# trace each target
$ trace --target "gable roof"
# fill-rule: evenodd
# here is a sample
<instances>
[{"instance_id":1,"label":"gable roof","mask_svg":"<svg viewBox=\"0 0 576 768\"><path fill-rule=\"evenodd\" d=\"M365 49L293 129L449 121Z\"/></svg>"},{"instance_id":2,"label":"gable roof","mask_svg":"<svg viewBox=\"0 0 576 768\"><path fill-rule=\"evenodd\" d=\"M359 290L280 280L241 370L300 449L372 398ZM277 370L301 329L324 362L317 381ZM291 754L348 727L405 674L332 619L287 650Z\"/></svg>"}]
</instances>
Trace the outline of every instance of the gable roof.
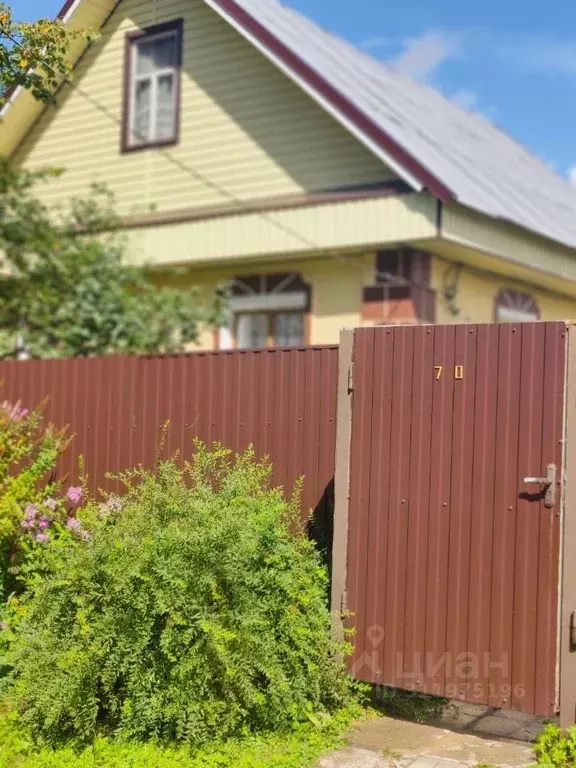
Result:
<instances>
[{"instance_id":1,"label":"gable roof","mask_svg":"<svg viewBox=\"0 0 576 768\"><path fill-rule=\"evenodd\" d=\"M324 30L296 11L273 0L203 0L231 24L387 164L415 190L427 189L441 201L453 200L491 217L509 222L576 249L576 189L543 162L479 114L463 109L433 89L413 81ZM58 17L67 20L85 0L67 0Z\"/></svg>"},{"instance_id":2,"label":"gable roof","mask_svg":"<svg viewBox=\"0 0 576 768\"><path fill-rule=\"evenodd\" d=\"M355 112L388 138L387 149L394 145L413 161L404 167L413 172L419 181L439 198L451 197L466 206L492 217L511 222L572 247L576 247L576 189L539 159L479 114L463 109L433 89L413 81L358 50L345 41L325 31L296 11L273 0L204 0L246 34L255 36L276 55L280 55L258 30L259 26L324 80L328 87L346 99L353 108L348 114L359 130L368 132L362 121L355 120ZM314 89L314 85L286 60L296 79L302 78ZM418 166L426 171L427 177L418 173ZM402 156L396 151L395 159L402 163ZM257 23L250 27L249 18Z\"/></svg>"}]
</instances>

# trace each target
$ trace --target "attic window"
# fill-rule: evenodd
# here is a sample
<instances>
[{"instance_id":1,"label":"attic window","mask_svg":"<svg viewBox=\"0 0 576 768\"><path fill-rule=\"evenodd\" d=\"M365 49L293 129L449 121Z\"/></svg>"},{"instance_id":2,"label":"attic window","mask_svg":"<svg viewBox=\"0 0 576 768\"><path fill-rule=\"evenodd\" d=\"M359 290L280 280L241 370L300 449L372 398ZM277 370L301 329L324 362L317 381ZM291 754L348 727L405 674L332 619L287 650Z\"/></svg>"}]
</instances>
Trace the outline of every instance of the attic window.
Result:
<instances>
[{"instance_id":1,"label":"attic window","mask_svg":"<svg viewBox=\"0 0 576 768\"><path fill-rule=\"evenodd\" d=\"M126 45L123 144L124 151L147 147L171 144L177 142L178 134L182 37L182 19L173 21L128 34Z\"/></svg>"}]
</instances>

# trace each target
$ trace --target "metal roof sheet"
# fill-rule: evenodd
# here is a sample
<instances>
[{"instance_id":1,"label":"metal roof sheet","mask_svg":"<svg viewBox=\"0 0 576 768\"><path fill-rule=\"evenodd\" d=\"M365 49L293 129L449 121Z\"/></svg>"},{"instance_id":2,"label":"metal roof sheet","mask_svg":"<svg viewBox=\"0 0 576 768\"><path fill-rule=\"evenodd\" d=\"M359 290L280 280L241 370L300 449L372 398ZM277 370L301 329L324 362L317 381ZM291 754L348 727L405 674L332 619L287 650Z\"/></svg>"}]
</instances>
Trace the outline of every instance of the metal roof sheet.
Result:
<instances>
[{"instance_id":1,"label":"metal roof sheet","mask_svg":"<svg viewBox=\"0 0 576 768\"><path fill-rule=\"evenodd\" d=\"M410 79L359 50L346 41L326 31L295 10L274 0L233 0L233 4L241 8L336 90L445 186L457 201L486 215L513 223L571 247L576 247L576 189L545 163L480 114L465 109L447 99L437 91ZM221 0L206 1L226 16Z\"/></svg>"}]
</instances>

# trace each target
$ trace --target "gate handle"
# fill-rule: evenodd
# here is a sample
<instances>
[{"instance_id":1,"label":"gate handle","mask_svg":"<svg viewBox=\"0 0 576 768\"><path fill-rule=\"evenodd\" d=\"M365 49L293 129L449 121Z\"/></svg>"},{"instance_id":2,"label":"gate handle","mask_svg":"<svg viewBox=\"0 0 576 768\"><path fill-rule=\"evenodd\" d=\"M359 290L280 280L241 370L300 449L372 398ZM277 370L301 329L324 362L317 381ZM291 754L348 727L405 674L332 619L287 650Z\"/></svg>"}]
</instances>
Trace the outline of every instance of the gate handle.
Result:
<instances>
[{"instance_id":1,"label":"gate handle","mask_svg":"<svg viewBox=\"0 0 576 768\"><path fill-rule=\"evenodd\" d=\"M547 473L545 477L524 477L523 482L526 484L539 484L545 487L546 491L544 499L544 506L551 509L555 504L556 486L556 477L557 469L555 464L547 464Z\"/></svg>"}]
</instances>

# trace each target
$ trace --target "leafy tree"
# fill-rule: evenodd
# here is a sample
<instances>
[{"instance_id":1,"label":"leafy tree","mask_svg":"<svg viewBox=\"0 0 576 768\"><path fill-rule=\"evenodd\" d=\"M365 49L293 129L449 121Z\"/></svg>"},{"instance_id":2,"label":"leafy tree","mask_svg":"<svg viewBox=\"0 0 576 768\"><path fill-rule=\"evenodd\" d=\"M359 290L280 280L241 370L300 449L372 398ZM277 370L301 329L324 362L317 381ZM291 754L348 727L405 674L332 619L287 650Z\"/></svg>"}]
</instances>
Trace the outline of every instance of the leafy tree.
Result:
<instances>
[{"instance_id":1,"label":"leafy tree","mask_svg":"<svg viewBox=\"0 0 576 768\"><path fill-rule=\"evenodd\" d=\"M61 22L57 20L42 19L33 23L15 22L10 8L6 3L0 2L0 106L6 100L13 89L19 86L30 90L37 99L46 102L52 101L54 89L62 79L70 75L71 68L68 53L71 42L78 37L91 38L88 32L66 30Z\"/></svg>"},{"instance_id":2,"label":"leafy tree","mask_svg":"<svg viewBox=\"0 0 576 768\"><path fill-rule=\"evenodd\" d=\"M83 199L75 199L59 211L47 208L35 196L36 186L59 174L61 170L30 171L13 168L4 160L0 165L0 264L0 352L4 357L30 355L38 357L99 355L114 353L173 352L196 340L199 322L218 323L223 307L222 294L217 292L214 303L207 309L200 308L194 291L162 287L152 281L146 269L127 266L120 221L114 212L112 199L103 187L94 186L90 195ZM15 23L8 6L0 1L0 105L15 86L25 87L39 100L49 103L59 82L71 74L67 52L72 41L79 36L90 38L90 33L66 31L60 21L41 20L35 23Z\"/></svg>"},{"instance_id":3,"label":"leafy tree","mask_svg":"<svg viewBox=\"0 0 576 768\"><path fill-rule=\"evenodd\" d=\"M76 199L58 211L49 209L35 197L35 185L48 181L58 171L33 171L14 169L3 163L0 167L0 250L3 254L0 264L0 352L6 357L15 357L23 353L38 357L60 357L128 353L173 352L196 340L199 322L218 323L223 311L222 292L217 292L214 302L207 308L200 307L194 289L182 290L152 282L149 271L126 264L124 239L111 197L105 189L95 185L89 197Z\"/></svg>"}]
</instances>

